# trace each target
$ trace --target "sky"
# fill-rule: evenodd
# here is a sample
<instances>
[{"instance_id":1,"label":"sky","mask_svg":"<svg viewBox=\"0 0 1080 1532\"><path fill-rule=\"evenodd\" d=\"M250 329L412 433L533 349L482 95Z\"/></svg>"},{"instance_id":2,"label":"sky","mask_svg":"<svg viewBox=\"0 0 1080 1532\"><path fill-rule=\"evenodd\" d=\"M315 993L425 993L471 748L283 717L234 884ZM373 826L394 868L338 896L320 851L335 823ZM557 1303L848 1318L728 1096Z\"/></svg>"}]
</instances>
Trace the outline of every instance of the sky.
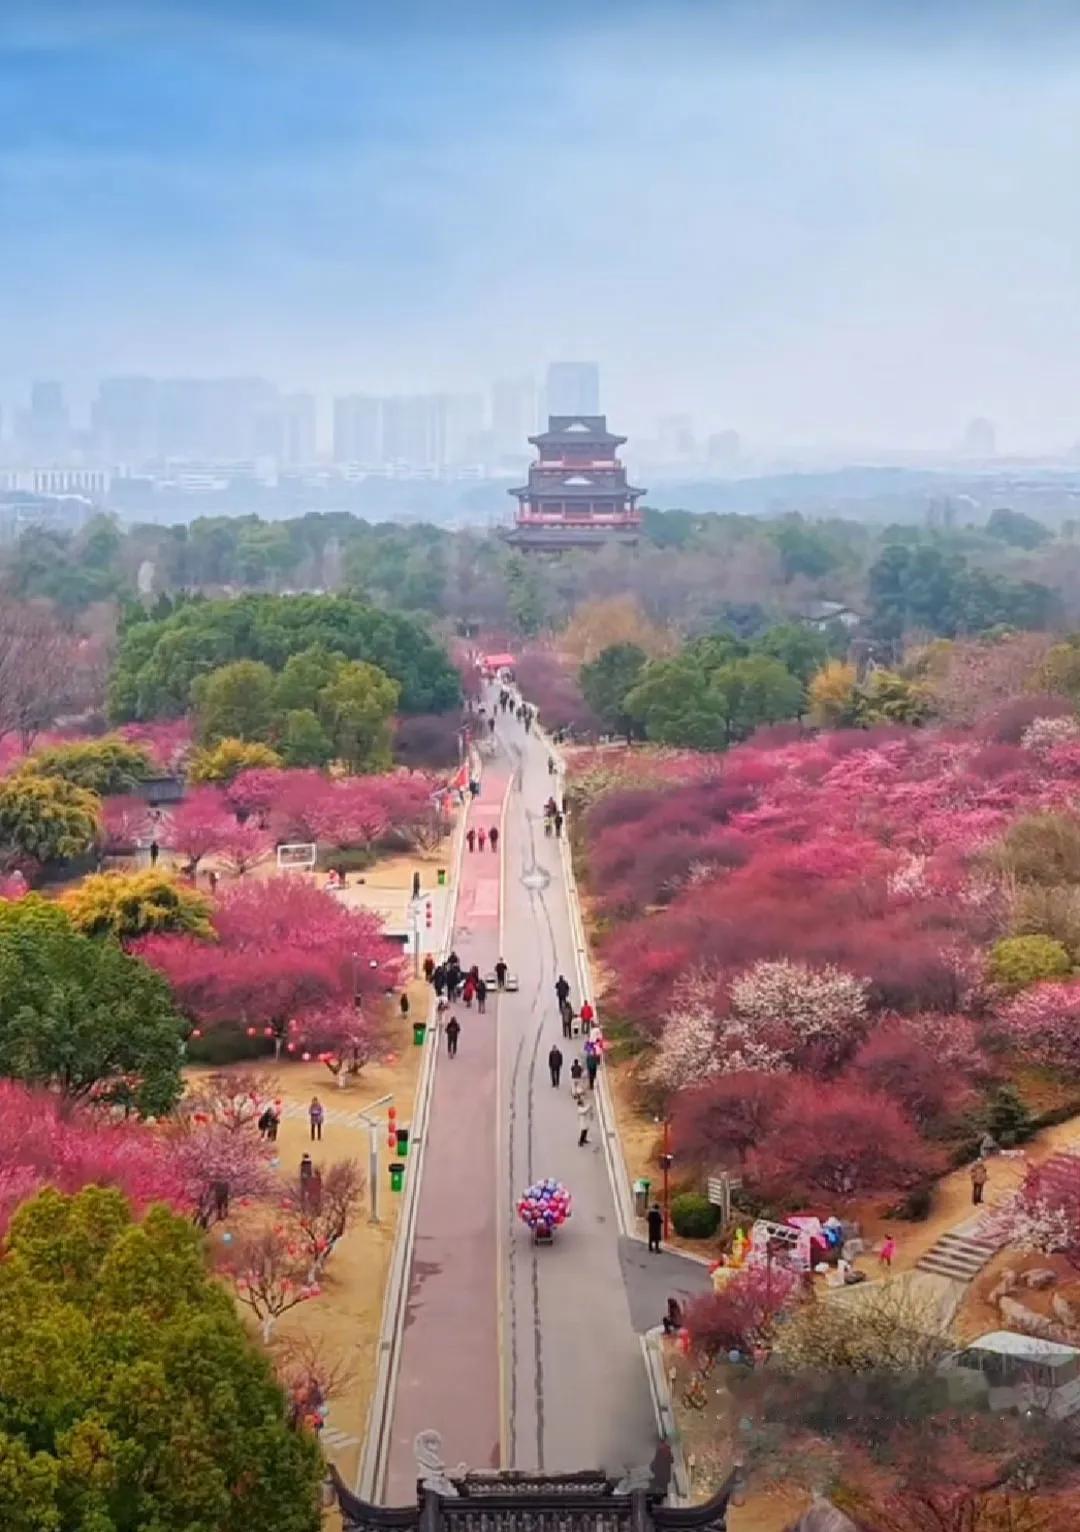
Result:
<instances>
[{"instance_id":1,"label":"sky","mask_svg":"<svg viewBox=\"0 0 1080 1532\"><path fill-rule=\"evenodd\" d=\"M314 392L473 390L567 357L599 360L604 405L618 424L643 432L661 415L689 412L701 430L735 427L753 442L934 447L956 440L972 415L992 417L1007 450L1044 450L1080 438L1080 5L1039 0L745 0L502 0L289 0L4 0L0 7L0 399L14 400L31 377L62 377L78 400L101 374L259 375Z\"/></svg>"}]
</instances>

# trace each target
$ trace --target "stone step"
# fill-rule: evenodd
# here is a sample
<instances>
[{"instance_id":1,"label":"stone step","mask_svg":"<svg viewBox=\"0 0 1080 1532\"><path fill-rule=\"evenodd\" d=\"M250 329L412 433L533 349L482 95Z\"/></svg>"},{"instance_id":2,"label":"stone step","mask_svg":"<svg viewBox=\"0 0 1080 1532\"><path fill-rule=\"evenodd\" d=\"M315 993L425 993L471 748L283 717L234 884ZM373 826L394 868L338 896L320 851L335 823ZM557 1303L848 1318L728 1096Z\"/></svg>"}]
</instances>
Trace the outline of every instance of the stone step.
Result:
<instances>
[{"instance_id":1,"label":"stone step","mask_svg":"<svg viewBox=\"0 0 1080 1532\"><path fill-rule=\"evenodd\" d=\"M915 1266L918 1271L947 1277L964 1282L970 1281L981 1269L981 1265L961 1263L941 1257L936 1257L929 1253L919 1259Z\"/></svg>"},{"instance_id":2,"label":"stone step","mask_svg":"<svg viewBox=\"0 0 1080 1532\"><path fill-rule=\"evenodd\" d=\"M933 1248L946 1248L959 1252L969 1253L974 1256L979 1256L984 1259L996 1252L998 1246L997 1242L952 1234L947 1234L940 1237Z\"/></svg>"}]
</instances>

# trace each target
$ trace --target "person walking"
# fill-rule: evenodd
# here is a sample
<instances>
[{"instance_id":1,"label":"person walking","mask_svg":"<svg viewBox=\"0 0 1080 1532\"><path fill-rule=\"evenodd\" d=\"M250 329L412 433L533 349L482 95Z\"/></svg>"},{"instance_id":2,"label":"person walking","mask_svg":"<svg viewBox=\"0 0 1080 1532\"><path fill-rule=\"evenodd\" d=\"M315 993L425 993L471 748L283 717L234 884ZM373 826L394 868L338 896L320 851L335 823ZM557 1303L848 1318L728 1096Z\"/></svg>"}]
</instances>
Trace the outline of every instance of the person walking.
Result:
<instances>
[{"instance_id":1,"label":"person walking","mask_svg":"<svg viewBox=\"0 0 1080 1532\"><path fill-rule=\"evenodd\" d=\"M573 1034L573 1022L574 1016L573 1009L568 1000L562 1003L561 1008L562 1034L564 1038L571 1038Z\"/></svg>"},{"instance_id":2,"label":"person walking","mask_svg":"<svg viewBox=\"0 0 1080 1532\"><path fill-rule=\"evenodd\" d=\"M508 968L504 959L500 957L494 966L494 970L496 975L497 986L499 990L505 990Z\"/></svg>"},{"instance_id":3,"label":"person walking","mask_svg":"<svg viewBox=\"0 0 1080 1532\"><path fill-rule=\"evenodd\" d=\"M477 832L477 843L479 852L483 852L485 848L486 837L487 833L484 826L480 826Z\"/></svg>"},{"instance_id":4,"label":"person walking","mask_svg":"<svg viewBox=\"0 0 1080 1532\"><path fill-rule=\"evenodd\" d=\"M435 966L435 961L433 955L429 954L425 956L423 963L423 971L425 979L428 983L432 983Z\"/></svg>"},{"instance_id":5,"label":"person walking","mask_svg":"<svg viewBox=\"0 0 1080 1532\"><path fill-rule=\"evenodd\" d=\"M276 1142L281 1120L281 1103L275 1100L269 1108L270 1116L267 1132L267 1137L270 1142Z\"/></svg>"},{"instance_id":6,"label":"person walking","mask_svg":"<svg viewBox=\"0 0 1080 1532\"><path fill-rule=\"evenodd\" d=\"M444 965L440 963L434 967L431 979L432 984L437 998L442 998L446 985L446 969Z\"/></svg>"},{"instance_id":7,"label":"person walking","mask_svg":"<svg viewBox=\"0 0 1080 1532\"><path fill-rule=\"evenodd\" d=\"M466 979L462 991L462 999L466 1007L471 1009L473 999L476 992L475 982L471 974Z\"/></svg>"},{"instance_id":8,"label":"person walking","mask_svg":"<svg viewBox=\"0 0 1080 1532\"><path fill-rule=\"evenodd\" d=\"M970 1173L972 1192L972 1205L978 1205L983 1204L984 1192L988 1177L988 1171L985 1160L980 1156L971 1166Z\"/></svg>"},{"instance_id":9,"label":"person walking","mask_svg":"<svg viewBox=\"0 0 1080 1532\"><path fill-rule=\"evenodd\" d=\"M475 984L475 988L478 1014L486 1014L486 1002L488 991L488 987L486 981L482 978L478 978Z\"/></svg>"},{"instance_id":10,"label":"person walking","mask_svg":"<svg viewBox=\"0 0 1080 1532\"><path fill-rule=\"evenodd\" d=\"M309 1153L305 1152L300 1160L299 1173L300 1205L302 1210L307 1210L310 1192L310 1184L314 1174L314 1165Z\"/></svg>"},{"instance_id":11,"label":"person walking","mask_svg":"<svg viewBox=\"0 0 1080 1532\"><path fill-rule=\"evenodd\" d=\"M497 826L492 826L489 832L489 843L492 853L496 852L499 838L499 831Z\"/></svg>"},{"instance_id":12,"label":"person walking","mask_svg":"<svg viewBox=\"0 0 1080 1532\"><path fill-rule=\"evenodd\" d=\"M273 1108L271 1104L267 1104L257 1122L257 1126L260 1137L264 1139L269 1138L271 1126L273 1119Z\"/></svg>"},{"instance_id":13,"label":"person walking","mask_svg":"<svg viewBox=\"0 0 1080 1532\"><path fill-rule=\"evenodd\" d=\"M896 1241L891 1235L886 1234L878 1255L879 1266L889 1270L896 1251Z\"/></svg>"},{"instance_id":14,"label":"person walking","mask_svg":"<svg viewBox=\"0 0 1080 1532\"><path fill-rule=\"evenodd\" d=\"M561 973L557 979L554 986L557 998L558 1007L561 1015L563 1009L564 1003L568 1000L570 992L570 986L568 982Z\"/></svg>"},{"instance_id":15,"label":"person walking","mask_svg":"<svg viewBox=\"0 0 1080 1532\"><path fill-rule=\"evenodd\" d=\"M446 1025L446 1033L448 1057L453 1058L457 1056L458 1044L461 1028L456 1016L451 1015Z\"/></svg>"},{"instance_id":16,"label":"person walking","mask_svg":"<svg viewBox=\"0 0 1080 1532\"><path fill-rule=\"evenodd\" d=\"M557 1044L553 1044L549 1052L548 1061L552 1087L558 1088L563 1064L563 1055Z\"/></svg>"},{"instance_id":17,"label":"person walking","mask_svg":"<svg viewBox=\"0 0 1080 1532\"><path fill-rule=\"evenodd\" d=\"M318 1097L314 1096L311 1101L308 1111L310 1127L310 1135L311 1141L321 1141L323 1125L326 1111Z\"/></svg>"},{"instance_id":18,"label":"person walking","mask_svg":"<svg viewBox=\"0 0 1080 1532\"><path fill-rule=\"evenodd\" d=\"M663 1215L659 1204L654 1202L647 1212L648 1244L648 1251L655 1253L659 1253L661 1249L661 1241L663 1233Z\"/></svg>"},{"instance_id":19,"label":"person walking","mask_svg":"<svg viewBox=\"0 0 1080 1532\"><path fill-rule=\"evenodd\" d=\"M216 894L219 878L218 873L212 869L208 871L207 877L209 889L212 895Z\"/></svg>"},{"instance_id":20,"label":"person walking","mask_svg":"<svg viewBox=\"0 0 1080 1532\"><path fill-rule=\"evenodd\" d=\"M152 839L149 846L150 867L155 867L158 861L160 853L160 848L156 839Z\"/></svg>"},{"instance_id":21,"label":"person walking","mask_svg":"<svg viewBox=\"0 0 1080 1532\"><path fill-rule=\"evenodd\" d=\"M475 850L476 833L475 829L470 827L466 833L466 839L469 852L471 853Z\"/></svg>"},{"instance_id":22,"label":"person walking","mask_svg":"<svg viewBox=\"0 0 1080 1532\"><path fill-rule=\"evenodd\" d=\"M493 715L489 720L489 732L492 737L494 735L496 726L496 721Z\"/></svg>"},{"instance_id":23,"label":"person walking","mask_svg":"<svg viewBox=\"0 0 1080 1532\"><path fill-rule=\"evenodd\" d=\"M583 1092L584 1069L580 1057L575 1056L570 1067L571 1083L571 1089L574 1090L575 1085L579 1086Z\"/></svg>"},{"instance_id":24,"label":"person walking","mask_svg":"<svg viewBox=\"0 0 1080 1532\"><path fill-rule=\"evenodd\" d=\"M590 1090L595 1090L596 1078L600 1061L599 1049L591 1040L586 1044L585 1057L585 1064Z\"/></svg>"},{"instance_id":25,"label":"person walking","mask_svg":"<svg viewBox=\"0 0 1080 1532\"><path fill-rule=\"evenodd\" d=\"M595 1018L595 1012L590 1002L586 999L581 1006L579 1014L583 1032L587 1034L592 1025Z\"/></svg>"},{"instance_id":26,"label":"person walking","mask_svg":"<svg viewBox=\"0 0 1080 1532\"><path fill-rule=\"evenodd\" d=\"M579 1128L578 1147L585 1146L588 1142L589 1129L593 1119L593 1110L592 1103L583 1097L577 1104L577 1117Z\"/></svg>"},{"instance_id":27,"label":"person walking","mask_svg":"<svg viewBox=\"0 0 1080 1532\"><path fill-rule=\"evenodd\" d=\"M410 1008L410 1004L407 992L402 991L399 1001L399 1007L401 1016L403 1020L407 1020Z\"/></svg>"},{"instance_id":28,"label":"person walking","mask_svg":"<svg viewBox=\"0 0 1080 1532\"><path fill-rule=\"evenodd\" d=\"M563 814L558 810L554 816L554 829L556 838L561 838L561 835L564 821Z\"/></svg>"}]
</instances>

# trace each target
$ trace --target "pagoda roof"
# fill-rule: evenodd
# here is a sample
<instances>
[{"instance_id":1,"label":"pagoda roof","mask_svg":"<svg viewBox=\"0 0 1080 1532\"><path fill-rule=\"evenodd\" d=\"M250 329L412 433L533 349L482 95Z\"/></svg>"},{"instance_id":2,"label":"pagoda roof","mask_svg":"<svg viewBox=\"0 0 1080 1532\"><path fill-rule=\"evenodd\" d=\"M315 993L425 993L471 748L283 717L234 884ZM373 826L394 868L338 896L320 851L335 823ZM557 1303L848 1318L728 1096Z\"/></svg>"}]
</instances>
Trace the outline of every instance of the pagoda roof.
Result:
<instances>
[{"instance_id":1,"label":"pagoda roof","mask_svg":"<svg viewBox=\"0 0 1080 1532\"><path fill-rule=\"evenodd\" d=\"M607 431L606 416L571 415L567 416L550 416L547 431L527 438L533 446L552 445L601 444L608 446L616 446L624 444L628 438Z\"/></svg>"},{"instance_id":2,"label":"pagoda roof","mask_svg":"<svg viewBox=\"0 0 1080 1532\"><path fill-rule=\"evenodd\" d=\"M606 543L634 544L640 539L640 528L636 525L614 526L602 525L596 527L582 526L517 526L501 529L500 536L511 546L530 546L537 549L549 548L596 547Z\"/></svg>"},{"instance_id":3,"label":"pagoda roof","mask_svg":"<svg viewBox=\"0 0 1080 1532\"><path fill-rule=\"evenodd\" d=\"M645 490L627 484L623 476L616 472L573 473L566 479L544 476L531 477L528 485L511 489L507 492L518 498L534 498L538 500L587 500L611 496L636 498L644 494Z\"/></svg>"}]
</instances>

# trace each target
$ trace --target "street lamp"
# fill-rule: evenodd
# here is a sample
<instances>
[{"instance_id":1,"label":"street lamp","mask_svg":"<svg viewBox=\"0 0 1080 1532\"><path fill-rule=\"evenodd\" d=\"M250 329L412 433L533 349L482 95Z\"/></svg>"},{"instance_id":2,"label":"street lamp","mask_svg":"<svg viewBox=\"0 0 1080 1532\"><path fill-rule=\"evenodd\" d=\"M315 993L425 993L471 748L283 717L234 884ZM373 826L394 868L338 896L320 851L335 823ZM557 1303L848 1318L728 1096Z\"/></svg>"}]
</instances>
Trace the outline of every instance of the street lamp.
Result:
<instances>
[{"instance_id":1,"label":"street lamp","mask_svg":"<svg viewBox=\"0 0 1080 1532\"><path fill-rule=\"evenodd\" d=\"M392 1094L387 1094L371 1103L366 1109L358 1109L357 1114L369 1128L369 1157L370 1211L369 1222L375 1224L379 1223L378 1208L379 1161L378 1136L381 1123L371 1114L377 1109L390 1103L393 1099Z\"/></svg>"},{"instance_id":2,"label":"street lamp","mask_svg":"<svg viewBox=\"0 0 1080 1532\"><path fill-rule=\"evenodd\" d=\"M670 1172L673 1161L673 1157L670 1147L670 1117L666 1116L662 1119L663 1133L663 1149L659 1161L663 1175L663 1236L665 1240L669 1237L670 1225L669 1209L670 1203Z\"/></svg>"}]
</instances>

